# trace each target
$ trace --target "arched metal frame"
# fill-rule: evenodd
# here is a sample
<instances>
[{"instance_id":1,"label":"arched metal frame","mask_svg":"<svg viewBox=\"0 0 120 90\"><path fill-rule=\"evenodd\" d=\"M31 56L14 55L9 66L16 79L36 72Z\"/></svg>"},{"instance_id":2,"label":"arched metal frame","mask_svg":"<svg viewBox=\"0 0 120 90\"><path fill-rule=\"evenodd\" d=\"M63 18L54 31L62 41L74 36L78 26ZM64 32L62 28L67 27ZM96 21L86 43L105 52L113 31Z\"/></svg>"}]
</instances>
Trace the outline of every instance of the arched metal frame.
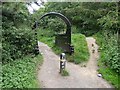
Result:
<instances>
[{"instance_id":1,"label":"arched metal frame","mask_svg":"<svg viewBox=\"0 0 120 90\"><path fill-rule=\"evenodd\" d=\"M60 47L65 51L63 52L67 52L71 54L72 54L73 50L71 50L71 47L74 47L72 46L71 45L71 24L67 17L66 17L62 14L55 12L50 12L46 14L44 14L41 18L40 16L40 20L47 16L52 16L50 15L55 16L57 16L61 18L66 24L67 25L67 29L65 34L60 34L56 35L55 40L55 44ZM38 27L37 22L35 22L33 29ZM37 34L37 33L36 32L36 34Z\"/></svg>"},{"instance_id":2,"label":"arched metal frame","mask_svg":"<svg viewBox=\"0 0 120 90\"><path fill-rule=\"evenodd\" d=\"M66 24L67 25L67 29L66 34L71 34L71 24L67 17L66 18L63 14L55 12L50 12L48 13L43 15L40 19L44 18L44 17L52 15L60 17Z\"/></svg>"}]
</instances>

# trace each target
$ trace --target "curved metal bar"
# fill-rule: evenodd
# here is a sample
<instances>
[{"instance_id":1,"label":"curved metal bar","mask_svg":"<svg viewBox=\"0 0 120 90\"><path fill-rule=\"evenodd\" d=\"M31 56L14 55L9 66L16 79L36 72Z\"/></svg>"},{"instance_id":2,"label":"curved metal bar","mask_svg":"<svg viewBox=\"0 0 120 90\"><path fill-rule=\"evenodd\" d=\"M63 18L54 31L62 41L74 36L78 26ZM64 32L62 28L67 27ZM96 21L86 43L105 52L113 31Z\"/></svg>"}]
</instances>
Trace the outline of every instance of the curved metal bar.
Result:
<instances>
[{"instance_id":1,"label":"curved metal bar","mask_svg":"<svg viewBox=\"0 0 120 90\"><path fill-rule=\"evenodd\" d=\"M50 12L45 14L41 17L39 18L42 19L47 16L52 15L60 17L66 24L67 26L66 34L67 34L70 40L69 40L71 44L71 24L67 17L66 18L63 14L55 12Z\"/></svg>"},{"instance_id":2,"label":"curved metal bar","mask_svg":"<svg viewBox=\"0 0 120 90\"><path fill-rule=\"evenodd\" d=\"M55 12L50 12L48 13L47 13L40 17L40 20L47 16L52 15L60 17L66 24L67 26L66 34L69 35L70 35L71 38L71 24L67 17L66 18L63 14ZM32 28L33 29L37 28L38 27L38 23L36 21Z\"/></svg>"},{"instance_id":3,"label":"curved metal bar","mask_svg":"<svg viewBox=\"0 0 120 90\"><path fill-rule=\"evenodd\" d=\"M66 23L67 27L66 33L61 35L57 35L55 40L55 44L62 48L62 50L63 48L65 52L67 52L72 53L71 48L71 24L67 17L66 18L63 14L55 12L51 12L44 14L41 18L40 16L40 20L47 16L54 15L54 16L58 16L60 18ZM33 29L37 28L38 26L38 22L34 22L36 23L34 24Z\"/></svg>"},{"instance_id":4,"label":"curved metal bar","mask_svg":"<svg viewBox=\"0 0 120 90\"><path fill-rule=\"evenodd\" d=\"M64 23L65 22L67 26L71 27L71 23L70 22L63 14L55 12L50 12L48 13L43 15L40 19L44 18L45 17L50 15L54 15L60 17L63 21L64 19Z\"/></svg>"}]
</instances>

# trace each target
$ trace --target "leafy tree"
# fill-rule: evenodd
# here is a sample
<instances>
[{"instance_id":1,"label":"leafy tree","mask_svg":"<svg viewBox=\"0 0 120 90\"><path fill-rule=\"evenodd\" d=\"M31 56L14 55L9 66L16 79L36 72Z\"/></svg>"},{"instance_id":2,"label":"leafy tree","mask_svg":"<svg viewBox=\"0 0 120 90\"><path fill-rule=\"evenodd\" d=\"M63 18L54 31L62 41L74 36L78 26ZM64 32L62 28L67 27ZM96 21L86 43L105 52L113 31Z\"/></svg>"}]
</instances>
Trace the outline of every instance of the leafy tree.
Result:
<instances>
[{"instance_id":1,"label":"leafy tree","mask_svg":"<svg viewBox=\"0 0 120 90\"><path fill-rule=\"evenodd\" d=\"M2 62L5 63L9 62L9 61L24 57L25 55L32 54L34 50L35 44L36 44L35 39L36 38L34 34L34 31L31 30L31 26L30 26L32 21L31 20L29 16L29 14L26 8L24 3L14 2L16 3L5 2L7 3L3 2L2 5Z\"/></svg>"}]
</instances>

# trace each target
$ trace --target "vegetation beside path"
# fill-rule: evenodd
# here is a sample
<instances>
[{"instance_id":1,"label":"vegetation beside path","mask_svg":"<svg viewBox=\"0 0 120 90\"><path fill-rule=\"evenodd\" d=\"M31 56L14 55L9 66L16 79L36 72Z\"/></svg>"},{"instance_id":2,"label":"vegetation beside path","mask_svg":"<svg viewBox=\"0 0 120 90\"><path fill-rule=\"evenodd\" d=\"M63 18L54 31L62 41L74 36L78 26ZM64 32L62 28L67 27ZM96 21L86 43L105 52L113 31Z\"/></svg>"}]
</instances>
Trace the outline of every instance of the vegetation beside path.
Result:
<instances>
[{"instance_id":1,"label":"vegetation beside path","mask_svg":"<svg viewBox=\"0 0 120 90\"><path fill-rule=\"evenodd\" d=\"M84 35L80 34L72 34L72 44L73 44L75 48L74 47L75 50L73 51L75 51L73 55L71 55L67 54L67 60L71 62L73 62L77 64L82 63L80 62L87 61L89 58L89 53L87 45L86 38ZM39 30L38 35L39 42L40 41L45 43L52 48L55 53L59 55L59 54L63 52L59 47L55 46L55 42L54 44L55 40L55 38L54 37L46 36L41 35L42 32Z\"/></svg>"},{"instance_id":2,"label":"vegetation beside path","mask_svg":"<svg viewBox=\"0 0 120 90\"><path fill-rule=\"evenodd\" d=\"M19 59L12 62L6 64L2 66L2 82L1 84L2 88L39 88L38 82L37 79L37 66L42 63L43 59L42 61L42 57L43 56L39 55L33 58L31 56L27 56L22 59Z\"/></svg>"},{"instance_id":3,"label":"vegetation beside path","mask_svg":"<svg viewBox=\"0 0 120 90\"><path fill-rule=\"evenodd\" d=\"M114 87L119 88L120 83L119 82L120 75L118 74L119 70L119 66L118 59L119 59L117 55L119 54L118 51L117 39L117 35L113 35L113 33L109 39L107 37L103 37L106 35L104 31L104 35L103 32L98 32L98 33L93 36L97 39L96 40L97 44L101 47L99 47L100 57L98 61L98 64L99 68L98 72L102 74L104 79L106 80L114 86Z\"/></svg>"},{"instance_id":4,"label":"vegetation beside path","mask_svg":"<svg viewBox=\"0 0 120 90\"><path fill-rule=\"evenodd\" d=\"M119 58L120 52L119 54L118 47L119 49L118 42L120 41L118 38L119 29L118 29L120 25L119 18L120 13L118 12L119 10L120 2L107 2L101 3L95 2L91 3L87 2L86 3L82 2L70 3L72 2L66 2L61 3L57 2L49 2L45 3L45 7L40 9L33 14L29 14L29 13L26 7L26 3L22 2L2 2L0 7L2 11L2 18L1 43L0 42L1 48L0 46L1 51L2 67L7 68L4 70L8 70L8 72L1 71L3 76L1 78L0 76L0 81L3 77L4 80L2 82L6 81L7 85L6 83L4 87L10 87L12 86L7 83L7 81L13 83L12 76L9 71L10 69L11 71L11 66L9 67L6 66L12 63L19 61L23 60L27 56L36 54L36 40L35 31L37 30L32 30L34 23L34 21L38 20L38 18L44 14L50 12L58 12L64 15L71 21L72 25L72 33L81 33L87 36L91 36L91 35L95 34L96 40L99 46L100 46L100 50L99 50L101 54L98 65L100 66L99 72L102 73L103 77L104 78L114 85L115 87L119 87L118 76L119 78L118 74L120 74L120 62ZM51 37L55 34L60 33L58 34L65 33L66 27L62 20L58 18L51 17L47 17L43 20L38 22L42 26L45 31L46 34L42 36L45 36L51 33L51 36L48 36L45 41L51 43L47 43L52 46L51 47L55 49L54 51L59 54L62 51L57 47L53 45L54 41L54 37ZM78 52L73 56L68 56L68 57L70 61L74 61L76 62L74 63L79 63L84 59L77 59L82 57L83 54L80 54L81 50L79 46L81 45L82 46L81 40L76 39L75 43L79 43L75 45L74 45L78 51L80 50L80 52ZM76 56L76 60L72 59L75 58ZM79 55L81 56L77 56L77 53ZM30 7L32 6L29 3ZM19 81L20 85L22 84ZM16 62L15 65L12 66L16 66ZM8 75L8 77L5 76Z\"/></svg>"}]
</instances>

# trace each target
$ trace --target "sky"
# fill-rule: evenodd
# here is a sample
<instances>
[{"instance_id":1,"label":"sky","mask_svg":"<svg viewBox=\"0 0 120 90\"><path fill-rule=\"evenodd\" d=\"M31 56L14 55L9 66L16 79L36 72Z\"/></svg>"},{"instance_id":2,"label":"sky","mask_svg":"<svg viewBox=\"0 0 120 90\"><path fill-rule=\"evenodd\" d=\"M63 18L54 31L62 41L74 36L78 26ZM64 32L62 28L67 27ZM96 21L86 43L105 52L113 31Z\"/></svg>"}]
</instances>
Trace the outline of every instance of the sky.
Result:
<instances>
[{"instance_id":1,"label":"sky","mask_svg":"<svg viewBox=\"0 0 120 90\"><path fill-rule=\"evenodd\" d=\"M26 5L31 15L32 14L33 14L35 9L35 11L39 10L39 8L43 8L44 6L42 4L41 0L37 0L37 3L41 6L39 6L33 2L32 1L31 5ZM43 2L47 2L47 0L42 0Z\"/></svg>"}]
</instances>

